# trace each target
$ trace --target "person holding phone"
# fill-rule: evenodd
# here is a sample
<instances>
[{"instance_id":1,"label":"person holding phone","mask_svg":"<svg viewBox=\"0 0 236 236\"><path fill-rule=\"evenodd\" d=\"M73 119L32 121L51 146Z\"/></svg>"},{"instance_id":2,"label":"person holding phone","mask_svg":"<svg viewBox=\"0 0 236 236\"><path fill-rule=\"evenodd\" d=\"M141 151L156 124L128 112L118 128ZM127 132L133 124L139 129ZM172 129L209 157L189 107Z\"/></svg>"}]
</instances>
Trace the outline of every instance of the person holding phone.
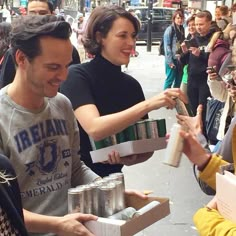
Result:
<instances>
[{"instance_id":1,"label":"person holding phone","mask_svg":"<svg viewBox=\"0 0 236 236\"><path fill-rule=\"evenodd\" d=\"M219 76L216 72L211 70L207 70L208 76L208 83L211 93L213 97L221 102L225 102L224 106L220 120L219 129L217 135L217 139L221 142L225 135L227 131L233 117L235 117L236 113L236 104L235 106L236 100L236 67L232 68L230 68L231 72L224 76L222 76L222 80L220 82L219 77ZM231 77L230 79L228 78Z\"/></svg>"},{"instance_id":2,"label":"person holding phone","mask_svg":"<svg viewBox=\"0 0 236 236\"><path fill-rule=\"evenodd\" d=\"M190 47L189 49L183 44L182 48L184 55L181 59L181 63L188 64L188 76L187 93L192 110L195 116L196 114L198 105L201 104L203 105L203 113L202 118L204 134L206 135L206 113L207 97L211 96L209 88L207 84L207 77L206 68L208 65L208 61L209 53L207 49L207 46L215 30L211 28L212 16L210 12L205 10L196 14L195 19L195 24L197 32L195 36L199 46L197 47Z\"/></svg>"},{"instance_id":3,"label":"person holding phone","mask_svg":"<svg viewBox=\"0 0 236 236\"><path fill-rule=\"evenodd\" d=\"M181 44L181 47L185 47L186 46L188 50L191 47L191 43L190 43L192 39L196 39L195 38L196 34L195 19L195 13L194 15L188 18L186 22L188 29L188 34L185 41ZM187 88L188 74L187 69L188 71L188 64L185 64L183 68L183 73L182 80L180 88L187 96ZM181 54L181 57L185 56L183 55L185 54ZM196 44L197 44L196 40L194 40L195 43ZM187 51L186 49L185 51Z\"/></svg>"}]
</instances>

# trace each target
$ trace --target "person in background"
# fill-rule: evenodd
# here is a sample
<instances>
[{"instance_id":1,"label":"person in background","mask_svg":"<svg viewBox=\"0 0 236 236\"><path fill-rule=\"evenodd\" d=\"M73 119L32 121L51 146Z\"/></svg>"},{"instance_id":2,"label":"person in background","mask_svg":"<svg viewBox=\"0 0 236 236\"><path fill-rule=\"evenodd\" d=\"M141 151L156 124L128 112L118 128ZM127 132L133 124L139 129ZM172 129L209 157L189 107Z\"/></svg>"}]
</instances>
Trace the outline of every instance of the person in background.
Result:
<instances>
[{"instance_id":1,"label":"person in background","mask_svg":"<svg viewBox=\"0 0 236 236\"><path fill-rule=\"evenodd\" d=\"M3 22L6 22L11 23L11 15L9 10L6 5L4 5L2 11L2 18Z\"/></svg>"},{"instance_id":2,"label":"person in background","mask_svg":"<svg viewBox=\"0 0 236 236\"><path fill-rule=\"evenodd\" d=\"M202 118L204 134L206 135L206 114L207 98L211 96L207 81L208 73L207 75L206 69L208 65L209 52L207 46L215 30L214 27L211 31L211 26L212 16L209 11L203 11L196 14L195 19L195 25L197 33L195 38L197 42L197 47L190 47L188 50L187 47L182 47L182 50L185 55L181 59L182 63L188 64L188 77L187 92L189 100L190 105L194 115L196 115L198 105L201 104L203 105L203 113Z\"/></svg>"},{"instance_id":3,"label":"person in background","mask_svg":"<svg viewBox=\"0 0 236 236\"><path fill-rule=\"evenodd\" d=\"M83 62L86 58L86 53L84 48L83 43L82 41L83 37L86 27L87 22L84 17L83 14L79 14L81 15L78 15L78 21L77 28L74 28L73 31L76 32L77 37L77 41L78 47L77 47L80 57L81 62Z\"/></svg>"},{"instance_id":4,"label":"person in background","mask_svg":"<svg viewBox=\"0 0 236 236\"><path fill-rule=\"evenodd\" d=\"M234 103L236 88L232 82L235 80L235 72L230 73L229 69L227 67L231 65L232 57L232 51L230 48L229 40L224 39L224 37L219 38L213 43L209 42L213 45L209 58L208 62L208 66L214 68L214 71L208 70L208 85L210 89L211 94L214 100L209 101L209 104L213 103L218 104L223 104L218 106L222 111L220 119L219 124L218 132L216 137L209 137L209 142L215 145L217 143L222 140L236 111L235 102ZM227 78L226 71L228 75L232 76L233 79L229 80L225 78ZM212 119L217 119L214 114ZM211 132L212 129L208 131ZM215 147L217 148L219 144Z\"/></svg>"},{"instance_id":5,"label":"person in background","mask_svg":"<svg viewBox=\"0 0 236 236\"><path fill-rule=\"evenodd\" d=\"M216 23L221 20L221 15L220 6L216 6L215 11L214 20Z\"/></svg>"},{"instance_id":6,"label":"person in background","mask_svg":"<svg viewBox=\"0 0 236 236\"><path fill-rule=\"evenodd\" d=\"M8 158L0 153L0 217L1 221L0 234L3 235L16 235L27 236L28 234L25 227L23 214L22 207L20 191L15 172Z\"/></svg>"},{"instance_id":7,"label":"person in background","mask_svg":"<svg viewBox=\"0 0 236 236\"><path fill-rule=\"evenodd\" d=\"M179 59L181 52L181 44L184 40L185 39L183 23L184 23L184 15L182 10L178 9L177 9L173 15L172 20L172 25L168 26L164 33L163 40L164 38L165 63L165 67L166 77L164 85L164 90L173 86L175 88L179 88L181 83L183 68L180 62L179 63Z\"/></svg>"},{"instance_id":8,"label":"person in background","mask_svg":"<svg viewBox=\"0 0 236 236\"><path fill-rule=\"evenodd\" d=\"M92 149L90 139L97 141L122 131L129 126L142 119L148 118L148 112L164 107L172 109L176 104L172 97L178 97L182 100L187 101L183 93L178 88L168 89L157 95L145 100L143 91L138 81L121 71L121 65L127 65L130 59L130 54L135 44L136 38L139 28L139 24L136 18L122 7L114 6L104 6L95 8L90 17L85 35L84 45L87 51L96 57L89 62L78 65L73 65L69 67L69 72L67 80L61 86L60 91L70 99L80 128L81 152L81 159L95 172L101 176L106 176L114 172L121 172L123 164L130 165L129 160L136 160L137 162L143 162L152 156L152 153L139 154L119 159L119 154L115 150L109 157L109 163L92 163L90 152Z\"/></svg>"},{"instance_id":9,"label":"person in background","mask_svg":"<svg viewBox=\"0 0 236 236\"><path fill-rule=\"evenodd\" d=\"M13 81L15 74L15 64L12 56L12 52L11 47L6 53L2 62L2 68L0 74L0 88L1 88L7 85ZM53 14L53 5L50 1L46 0L29 0L28 3L27 10L27 14L30 15L44 15ZM75 47L73 47L72 58L72 62L70 63L75 64L80 63L80 60L79 55Z\"/></svg>"},{"instance_id":10,"label":"person in background","mask_svg":"<svg viewBox=\"0 0 236 236\"><path fill-rule=\"evenodd\" d=\"M4 55L8 49L10 44L10 34L11 28L12 28L10 23L5 22L1 22L0 25L0 67L1 69L1 65L4 58Z\"/></svg>"},{"instance_id":11,"label":"person in background","mask_svg":"<svg viewBox=\"0 0 236 236\"><path fill-rule=\"evenodd\" d=\"M219 7L220 11L221 19L218 21L217 22L218 27L222 30L224 30L230 22L231 23L232 23L232 19L229 15L229 10L228 6L224 5L222 5L221 7L220 5L220 9Z\"/></svg>"},{"instance_id":12,"label":"person in background","mask_svg":"<svg viewBox=\"0 0 236 236\"><path fill-rule=\"evenodd\" d=\"M190 40L196 36L195 18L195 15L193 15L188 18L186 22L188 30L188 34L186 38L188 40ZM188 74L187 69L188 71L188 66L186 63L183 68L183 73L182 82L180 88L184 93L187 97L187 88ZM181 47L184 46L186 46L185 45L184 41L181 45ZM181 56L182 58L183 54L181 54ZM181 57L180 59L181 61Z\"/></svg>"}]
</instances>

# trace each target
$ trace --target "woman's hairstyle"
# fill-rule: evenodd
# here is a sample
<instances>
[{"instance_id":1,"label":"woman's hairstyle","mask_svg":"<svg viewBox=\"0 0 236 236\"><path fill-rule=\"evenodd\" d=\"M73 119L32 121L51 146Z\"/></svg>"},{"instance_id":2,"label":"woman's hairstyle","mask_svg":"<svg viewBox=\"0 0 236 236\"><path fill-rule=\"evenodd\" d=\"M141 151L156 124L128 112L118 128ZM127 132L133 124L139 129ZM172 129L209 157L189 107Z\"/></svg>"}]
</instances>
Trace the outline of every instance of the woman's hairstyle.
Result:
<instances>
[{"instance_id":1,"label":"woman's hairstyle","mask_svg":"<svg viewBox=\"0 0 236 236\"><path fill-rule=\"evenodd\" d=\"M172 22L174 22L176 17L179 15L183 20L184 18L184 10L180 8L176 10L173 14L172 18Z\"/></svg>"},{"instance_id":2,"label":"woman's hairstyle","mask_svg":"<svg viewBox=\"0 0 236 236\"><path fill-rule=\"evenodd\" d=\"M105 38L112 27L115 20L119 18L124 18L130 21L133 24L135 31L136 36L140 28L140 26L138 20L129 12L124 9L124 8L114 5L111 6L103 6L95 8L91 14L88 20L86 31L82 41L87 52L94 55L100 54L101 52L102 47L101 42L97 42L97 33L98 33L102 34L100 35Z\"/></svg>"},{"instance_id":3,"label":"woman's hairstyle","mask_svg":"<svg viewBox=\"0 0 236 236\"><path fill-rule=\"evenodd\" d=\"M12 28L10 23L5 22L1 22L0 25L0 60L5 53L9 47L10 43L10 33Z\"/></svg>"},{"instance_id":4,"label":"woman's hairstyle","mask_svg":"<svg viewBox=\"0 0 236 236\"><path fill-rule=\"evenodd\" d=\"M11 34L11 45L13 53L15 59L15 54L17 50L21 51L27 56L30 61L32 60L41 53L40 41L39 39L44 36L50 36L54 38L69 40L72 31L69 23L64 21L63 19L58 17L54 15L27 15L29 16L24 16L17 18L17 20L13 22L13 26Z\"/></svg>"},{"instance_id":5,"label":"woman's hairstyle","mask_svg":"<svg viewBox=\"0 0 236 236\"><path fill-rule=\"evenodd\" d=\"M224 5L220 6L220 11L222 15L223 16L227 16L229 12L229 10L228 6Z\"/></svg>"},{"instance_id":6,"label":"woman's hairstyle","mask_svg":"<svg viewBox=\"0 0 236 236\"><path fill-rule=\"evenodd\" d=\"M195 17L196 15L195 14L193 15L187 19L186 24L187 26L190 22L195 21Z\"/></svg>"}]
</instances>

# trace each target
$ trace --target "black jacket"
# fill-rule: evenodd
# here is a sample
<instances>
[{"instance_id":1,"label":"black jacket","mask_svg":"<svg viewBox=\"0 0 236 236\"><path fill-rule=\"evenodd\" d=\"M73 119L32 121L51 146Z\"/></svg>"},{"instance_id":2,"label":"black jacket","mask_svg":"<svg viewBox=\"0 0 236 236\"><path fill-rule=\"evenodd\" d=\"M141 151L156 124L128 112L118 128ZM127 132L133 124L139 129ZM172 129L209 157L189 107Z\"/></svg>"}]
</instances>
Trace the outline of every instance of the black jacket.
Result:
<instances>
[{"instance_id":1,"label":"black jacket","mask_svg":"<svg viewBox=\"0 0 236 236\"><path fill-rule=\"evenodd\" d=\"M6 213L11 222L14 226L19 232L19 235L23 236L27 236L28 234L25 227L24 223L22 207L20 192L20 191L16 177L15 179L9 181L10 184L6 183L0 183L0 204L2 208ZM0 154L0 171L9 176L16 176L15 172L10 163L8 159L4 156ZM1 236L3 232L0 232Z\"/></svg>"}]
</instances>

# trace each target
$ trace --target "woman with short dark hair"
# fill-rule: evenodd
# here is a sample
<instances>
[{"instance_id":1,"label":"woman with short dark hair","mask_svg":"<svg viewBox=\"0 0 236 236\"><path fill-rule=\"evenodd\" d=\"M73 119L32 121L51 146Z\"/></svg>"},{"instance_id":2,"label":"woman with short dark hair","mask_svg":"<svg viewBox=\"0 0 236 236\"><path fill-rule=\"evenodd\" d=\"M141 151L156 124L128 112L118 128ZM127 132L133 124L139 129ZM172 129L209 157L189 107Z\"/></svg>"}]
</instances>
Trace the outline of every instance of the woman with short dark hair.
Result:
<instances>
[{"instance_id":1,"label":"woman with short dark hair","mask_svg":"<svg viewBox=\"0 0 236 236\"><path fill-rule=\"evenodd\" d=\"M95 172L101 176L105 176L115 172L121 172L123 164L130 165L127 160L131 160L136 159L136 163L146 160L152 156L152 152L119 159L119 153L114 151L109 157L109 163L92 163L90 152L92 149L90 142L90 138L97 141L120 132L129 126L141 119L148 118L147 113L153 110L163 107L173 108L176 104L172 97L179 97L185 100L184 96L179 89L171 89L146 100L144 96L143 91L138 81L121 71L121 65L127 65L130 59L130 54L135 44L139 26L138 20L130 13L123 8L118 6L102 6L95 9L88 20L87 30L83 40L84 46L88 53L96 56L90 62L79 65L70 66L67 80L62 85L60 91L66 95L72 103L73 108L80 127L81 152L81 159Z\"/></svg>"}]
</instances>

